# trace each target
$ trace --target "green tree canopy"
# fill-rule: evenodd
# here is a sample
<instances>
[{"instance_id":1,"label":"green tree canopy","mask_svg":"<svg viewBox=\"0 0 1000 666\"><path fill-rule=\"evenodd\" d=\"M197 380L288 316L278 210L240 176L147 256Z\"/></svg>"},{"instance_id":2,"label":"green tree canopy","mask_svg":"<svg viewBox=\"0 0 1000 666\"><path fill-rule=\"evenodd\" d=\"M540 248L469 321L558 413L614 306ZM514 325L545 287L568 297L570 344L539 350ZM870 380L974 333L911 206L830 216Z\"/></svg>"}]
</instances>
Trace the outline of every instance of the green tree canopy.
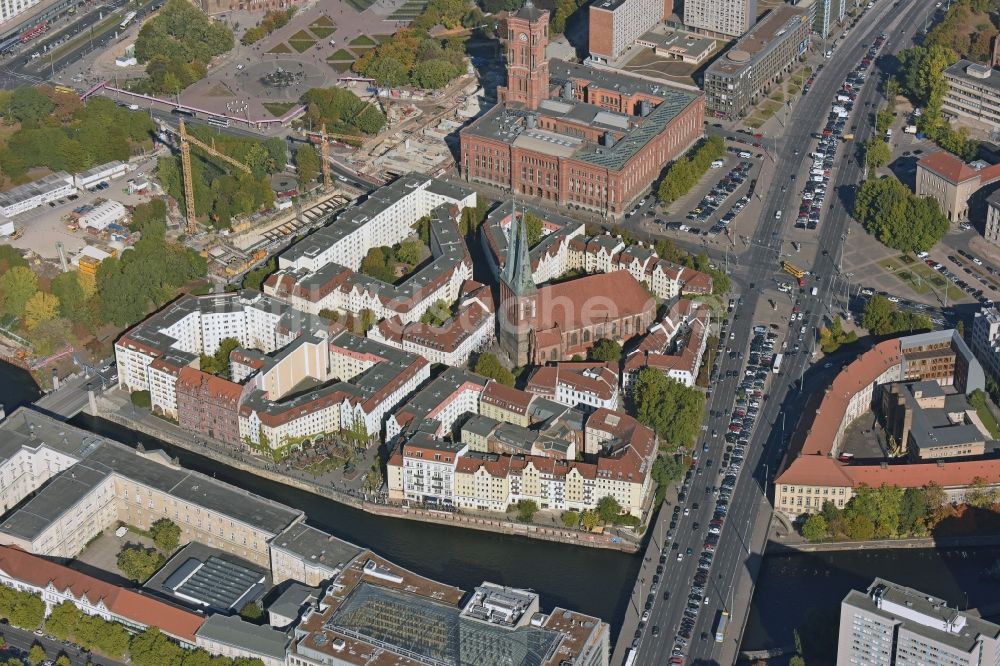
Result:
<instances>
[{"instance_id":1,"label":"green tree canopy","mask_svg":"<svg viewBox=\"0 0 1000 666\"><path fill-rule=\"evenodd\" d=\"M809 541L814 543L822 541L827 538L828 527L826 518L820 514L815 514L806 519L802 526L802 535Z\"/></svg>"},{"instance_id":2,"label":"green tree canopy","mask_svg":"<svg viewBox=\"0 0 1000 666\"><path fill-rule=\"evenodd\" d=\"M165 557L154 549L147 549L135 544L126 544L120 551L117 558L117 566L128 578L139 583L143 583L151 577L165 562Z\"/></svg>"},{"instance_id":3,"label":"green tree canopy","mask_svg":"<svg viewBox=\"0 0 1000 666\"><path fill-rule=\"evenodd\" d=\"M31 269L24 266L16 266L0 276L0 298L2 302L4 311L19 317L23 315L28 302L38 289L38 278Z\"/></svg>"},{"instance_id":4,"label":"green tree canopy","mask_svg":"<svg viewBox=\"0 0 1000 666\"><path fill-rule=\"evenodd\" d=\"M518 515L518 521L525 523L530 523L533 519L538 510L538 506L535 501L528 499L523 499L518 501L516 506Z\"/></svg>"},{"instance_id":5,"label":"green tree canopy","mask_svg":"<svg viewBox=\"0 0 1000 666\"><path fill-rule=\"evenodd\" d=\"M617 341L607 338L603 338L597 342L590 351L590 358L595 361L606 362L613 362L617 363L621 359L622 353L622 347Z\"/></svg>"},{"instance_id":6,"label":"green tree canopy","mask_svg":"<svg viewBox=\"0 0 1000 666\"><path fill-rule=\"evenodd\" d=\"M311 145L302 145L296 150L295 157L296 166L298 174L298 181L300 188L305 188L310 185L315 183L317 177L321 169L321 164L320 157L315 148Z\"/></svg>"},{"instance_id":7,"label":"green tree canopy","mask_svg":"<svg viewBox=\"0 0 1000 666\"><path fill-rule=\"evenodd\" d=\"M502 384L509 386L514 386L514 377L511 371L501 365L498 358L493 353L484 353L479 356L475 366L475 372L485 377L493 379Z\"/></svg>"},{"instance_id":8,"label":"green tree canopy","mask_svg":"<svg viewBox=\"0 0 1000 666\"><path fill-rule=\"evenodd\" d=\"M705 396L699 389L687 387L652 368L644 368L639 372L633 392L636 416L640 422L652 428L659 436L662 443L673 449L693 444L704 415Z\"/></svg>"},{"instance_id":9,"label":"green tree canopy","mask_svg":"<svg viewBox=\"0 0 1000 666\"><path fill-rule=\"evenodd\" d=\"M873 169L879 168L889 163L892 158L892 152L887 142L880 138L874 138L865 143L865 155L868 166Z\"/></svg>"},{"instance_id":10,"label":"green tree canopy","mask_svg":"<svg viewBox=\"0 0 1000 666\"><path fill-rule=\"evenodd\" d=\"M941 212L937 201L930 197L918 197L912 194L906 186L893 177L867 180L859 189L854 208L854 215L866 228L873 235L885 245L899 250L916 252L930 250L949 229L948 220Z\"/></svg>"},{"instance_id":11,"label":"green tree canopy","mask_svg":"<svg viewBox=\"0 0 1000 666\"><path fill-rule=\"evenodd\" d=\"M172 553L178 546L181 533L180 529L174 522L167 518L162 518L152 523L150 530L150 535L159 549L168 554Z\"/></svg>"},{"instance_id":12,"label":"green tree canopy","mask_svg":"<svg viewBox=\"0 0 1000 666\"><path fill-rule=\"evenodd\" d=\"M712 135L708 137L698 146L691 151L668 166L658 188L658 196L661 202L669 205L685 194L693 187L709 168L712 162L725 156L725 144L721 137Z\"/></svg>"},{"instance_id":13,"label":"green tree canopy","mask_svg":"<svg viewBox=\"0 0 1000 666\"><path fill-rule=\"evenodd\" d=\"M580 521L580 513L574 510L569 510L562 513L561 519L565 527L571 529L575 529L578 525Z\"/></svg>"},{"instance_id":14,"label":"green tree canopy","mask_svg":"<svg viewBox=\"0 0 1000 666\"><path fill-rule=\"evenodd\" d=\"M608 495L599 499L596 510L601 521L607 524L614 523L622 513L622 508L616 498L610 495Z\"/></svg>"}]
</instances>

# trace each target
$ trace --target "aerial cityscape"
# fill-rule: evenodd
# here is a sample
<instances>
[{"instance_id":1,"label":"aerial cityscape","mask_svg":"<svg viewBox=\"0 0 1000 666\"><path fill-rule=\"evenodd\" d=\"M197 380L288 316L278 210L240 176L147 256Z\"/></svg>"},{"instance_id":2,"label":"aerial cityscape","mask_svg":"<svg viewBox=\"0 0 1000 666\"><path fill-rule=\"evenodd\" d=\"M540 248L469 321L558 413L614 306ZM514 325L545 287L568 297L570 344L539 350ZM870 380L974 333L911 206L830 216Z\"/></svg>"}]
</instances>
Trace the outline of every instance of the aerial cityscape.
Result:
<instances>
[{"instance_id":1,"label":"aerial cityscape","mask_svg":"<svg viewBox=\"0 0 1000 666\"><path fill-rule=\"evenodd\" d=\"M843 666L1000 664L1000 0L0 0L0 664L42 666Z\"/></svg>"}]
</instances>

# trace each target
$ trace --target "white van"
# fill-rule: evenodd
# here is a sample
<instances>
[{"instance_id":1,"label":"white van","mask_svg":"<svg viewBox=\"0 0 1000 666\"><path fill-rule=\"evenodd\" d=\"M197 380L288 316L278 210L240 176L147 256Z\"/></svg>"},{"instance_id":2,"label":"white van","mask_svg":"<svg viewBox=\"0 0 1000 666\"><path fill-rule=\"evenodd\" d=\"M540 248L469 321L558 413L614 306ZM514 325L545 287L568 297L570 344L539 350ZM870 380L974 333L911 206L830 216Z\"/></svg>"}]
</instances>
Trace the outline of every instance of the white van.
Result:
<instances>
[{"instance_id":1,"label":"white van","mask_svg":"<svg viewBox=\"0 0 1000 666\"><path fill-rule=\"evenodd\" d=\"M710 166L710 168L715 169L716 169L720 168L724 166L724 161L720 159L713 161Z\"/></svg>"},{"instance_id":2,"label":"white van","mask_svg":"<svg viewBox=\"0 0 1000 666\"><path fill-rule=\"evenodd\" d=\"M782 212L781 210L777 210L775 213L775 219L780 220L782 217Z\"/></svg>"},{"instance_id":3,"label":"white van","mask_svg":"<svg viewBox=\"0 0 1000 666\"><path fill-rule=\"evenodd\" d=\"M818 289L817 287L813 287L811 290L811 295L813 296L817 296L818 294Z\"/></svg>"},{"instance_id":4,"label":"white van","mask_svg":"<svg viewBox=\"0 0 1000 666\"><path fill-rule=\"evenodd\" d=\"M738 153L739 157L744 159L751 158L752 156L750 152L744 151L742 151Z\"/></svg>"}]
</instances>

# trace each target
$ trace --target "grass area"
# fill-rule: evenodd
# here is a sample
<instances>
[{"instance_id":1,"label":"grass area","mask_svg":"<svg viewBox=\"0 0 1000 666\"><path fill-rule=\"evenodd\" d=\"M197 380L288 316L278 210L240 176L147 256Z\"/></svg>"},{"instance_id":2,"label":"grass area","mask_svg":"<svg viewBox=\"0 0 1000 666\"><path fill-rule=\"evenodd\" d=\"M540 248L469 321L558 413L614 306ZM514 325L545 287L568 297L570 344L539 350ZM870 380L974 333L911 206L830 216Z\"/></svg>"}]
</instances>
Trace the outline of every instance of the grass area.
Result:
<instances>
[{"instance_id":1,"label":"grass area","mask_svg":"<svg viewBox=\"0 0 1000 666\"><path fill-rule=\"evenodd\" d=\"M336 31L336 28L329 27L325 27L309 26L309 32L313 34L316 38L321 39L325 39L331 35Z\"/></svg>"},{"instance_id":2,"label":"grass area","mask_svg":"<svg viewBox=\"0 0 1000 666\"><path fill-rule=\"evenodd\" d=\"M303 53L313 47L316 43L316 41L310 40L309 41L303 40L289 40L289 45L299 53Z\"/></svg>"},{"instance_id":3,"label":"grass area","mask_svg":"<svg viewBox=\"0 0 1000 666\"><path fill-rule=\"evenodd\" d=\"M328 60L327 63L329 66L339 73L342 73L349 70L353 61L336 61Z\"/></svg>"},{"instance_id":4,"label":"grass area","mask_svg":"<svg viewBox=\"0 0 1000 666\"><path fill-rule=\"evenodd\" d=\"M325 14L322 14L314 20L310 26L310 28L315 27L336 27L335 21Z\"/></svg>"},{"instance_id":5,"label":"grass area","mask_svg":"<svg viewBox=\"0 0 1000 666\"><path fill-rule=\"evenodd\" d=\"M373 47L377 45L377 42L366 35L360 35L349 42L349 46Z\"/></svg>"},{"instance_id":6,"label":"grass area","mask_svg":"<svg viewBox=\"0 0 1000 666\"><path fill-rule=\"evenodd\" d=\"M355 56L350 52L342 48L339 49L326 59L329 61L351 61L355 59Z\"/></svg>"},{"instance_id":7,"label":"grass area","mask_svg":"<svg viewBox=\"0 0 1000 666\"><path fill-rule=\"evenodd\" d=\"M265 107L265 109L275 117L280 117L282 116L296 106L297 106L297 102L266 102L261 104Z\"/></svg>"},{"instance_id":8,"label":"grass area","mask_svg":"<svg viewBox=\"0 0 1000 666\"><path fill-rule=\"evenodd\" d=\"M412 20L423 11L427 4L427 0L409 0L389 16L389 20Z\"/></svg>"},{"instance_id":9,"label":"grass area","mask_svg":"<svg viewBox=\"0 0 1000 666\"><path fill-rule=\"evenodd\" d=\"M372 47L352 47L349 52L353 55L350 56L352 60L359 58L363 56L370 51Z\"/></svg>"},{"instance_id":10,"label":"grass area","mask_svg":"<svg viewBox=\"0 0 1000 666\"><path fill-rule=\"evenodd\" d=\"M779 90L770 96L770 99L779 102L784 102L784 94Z\"/></svg>"},{"instance_id":11,"label":"grass area","mask_svg":"<svg viewBox=\"0 0 1000 666\"><path fill-rule=\"evenodd\" d=\"M286 54L292 52L292 50L289 46L284 43L279 43L270 49L267 53L282 53Z\"/></svg>"},{"instance_id":12,"label":"grass area","mask_svg":"<svg viewBox=\"0 0 1000 666\"><path fill-rule=\"evenodd\" d=\"M747 118L745 124L749 127L753 129L758 129L766 122L755 115Z\"/></svg>"},{"instance_id":13,"label":"grass area","mask_svg":"<svg viewBox=\"0 0 1000 666\"><path fill-rule=\"evenodd\" d=\"M976 408L977 415L990 433L993 439L1000 439L1000 425L986 404Z\"/></svg>"},{"instance_id":14,"label":"grass area","mask_svg":"<svg viewBox=\"0 0 1000 666\"><path fill-rule=\"evenodd\" d=\"M795 84L788 84L786 91L789 97L795 96L800 90L800 86Z\"/></svg>"},{"instance_id":15,"label":"grass area","mask_svg":"<svg viewBox=\"0 0 1000 666\"><path fill-rule=\"evenodd\" d=\"M943 297L945 288L947 290L947 297L950 302L966 299L966 294L954 284L947 280L925 264L908 256L902 257L880 260L879 265L891 273L918 294L927 294L935 291L939 297Z\"/></svg>"},{"instance_id":16,"label":"grass area","mask_svg":"<svg viewBox=\"0 0 1000 666\"><path fill-rule=\"evenodd\" d=\"M363 12L367 9L374 4L375 0L346 0L348 4L358 12Z\"/></svg>"},{"instance_id":17,"label":"grass area","mask_svg":"<svg viewBox=\"0 0 1000 666\"><path fill-rule=\"evenodd\" d=\"M384 43L392 39L393 35L391 34L383 34L379 35L374 35L374 39L380 43Z\"/></svg>"},{"instance_id":18,"label":"grass area","mask_svg":"<svg viewBox=\"0 0 1000 666\"><path fill-rule=\"evenodd\" d=\"M288 40L289 42L294 41L314 41L313 37L310 33L305 30L300 30L289 37Z\"/></svg>"}]
</instances>

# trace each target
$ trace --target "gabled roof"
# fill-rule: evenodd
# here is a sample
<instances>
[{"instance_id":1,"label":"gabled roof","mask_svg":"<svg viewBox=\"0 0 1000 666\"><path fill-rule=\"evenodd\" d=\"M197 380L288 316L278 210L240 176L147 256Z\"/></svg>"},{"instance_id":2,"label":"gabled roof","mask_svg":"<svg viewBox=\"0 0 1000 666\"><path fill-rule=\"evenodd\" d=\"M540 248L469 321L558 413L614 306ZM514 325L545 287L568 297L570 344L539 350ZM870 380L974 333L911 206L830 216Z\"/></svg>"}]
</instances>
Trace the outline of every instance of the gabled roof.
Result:
<instances>
[{"instance_id":1,"label":"gabled roof","mask_svg":"<svg viewBox=\"0 0 1000 666\"><path fill-rule=\"evenodd\" d=\"M92 605L102 602L112 614L144 626L156 626L169 635L190 643L195 643L195 634L206 619L202 616L137 592L109 583L10 546L0 546L0 570L14 579L38 588L45 588L50 585L59 592L70 591L76 599L86 598Z\"/></svg>"}]
</instances>

